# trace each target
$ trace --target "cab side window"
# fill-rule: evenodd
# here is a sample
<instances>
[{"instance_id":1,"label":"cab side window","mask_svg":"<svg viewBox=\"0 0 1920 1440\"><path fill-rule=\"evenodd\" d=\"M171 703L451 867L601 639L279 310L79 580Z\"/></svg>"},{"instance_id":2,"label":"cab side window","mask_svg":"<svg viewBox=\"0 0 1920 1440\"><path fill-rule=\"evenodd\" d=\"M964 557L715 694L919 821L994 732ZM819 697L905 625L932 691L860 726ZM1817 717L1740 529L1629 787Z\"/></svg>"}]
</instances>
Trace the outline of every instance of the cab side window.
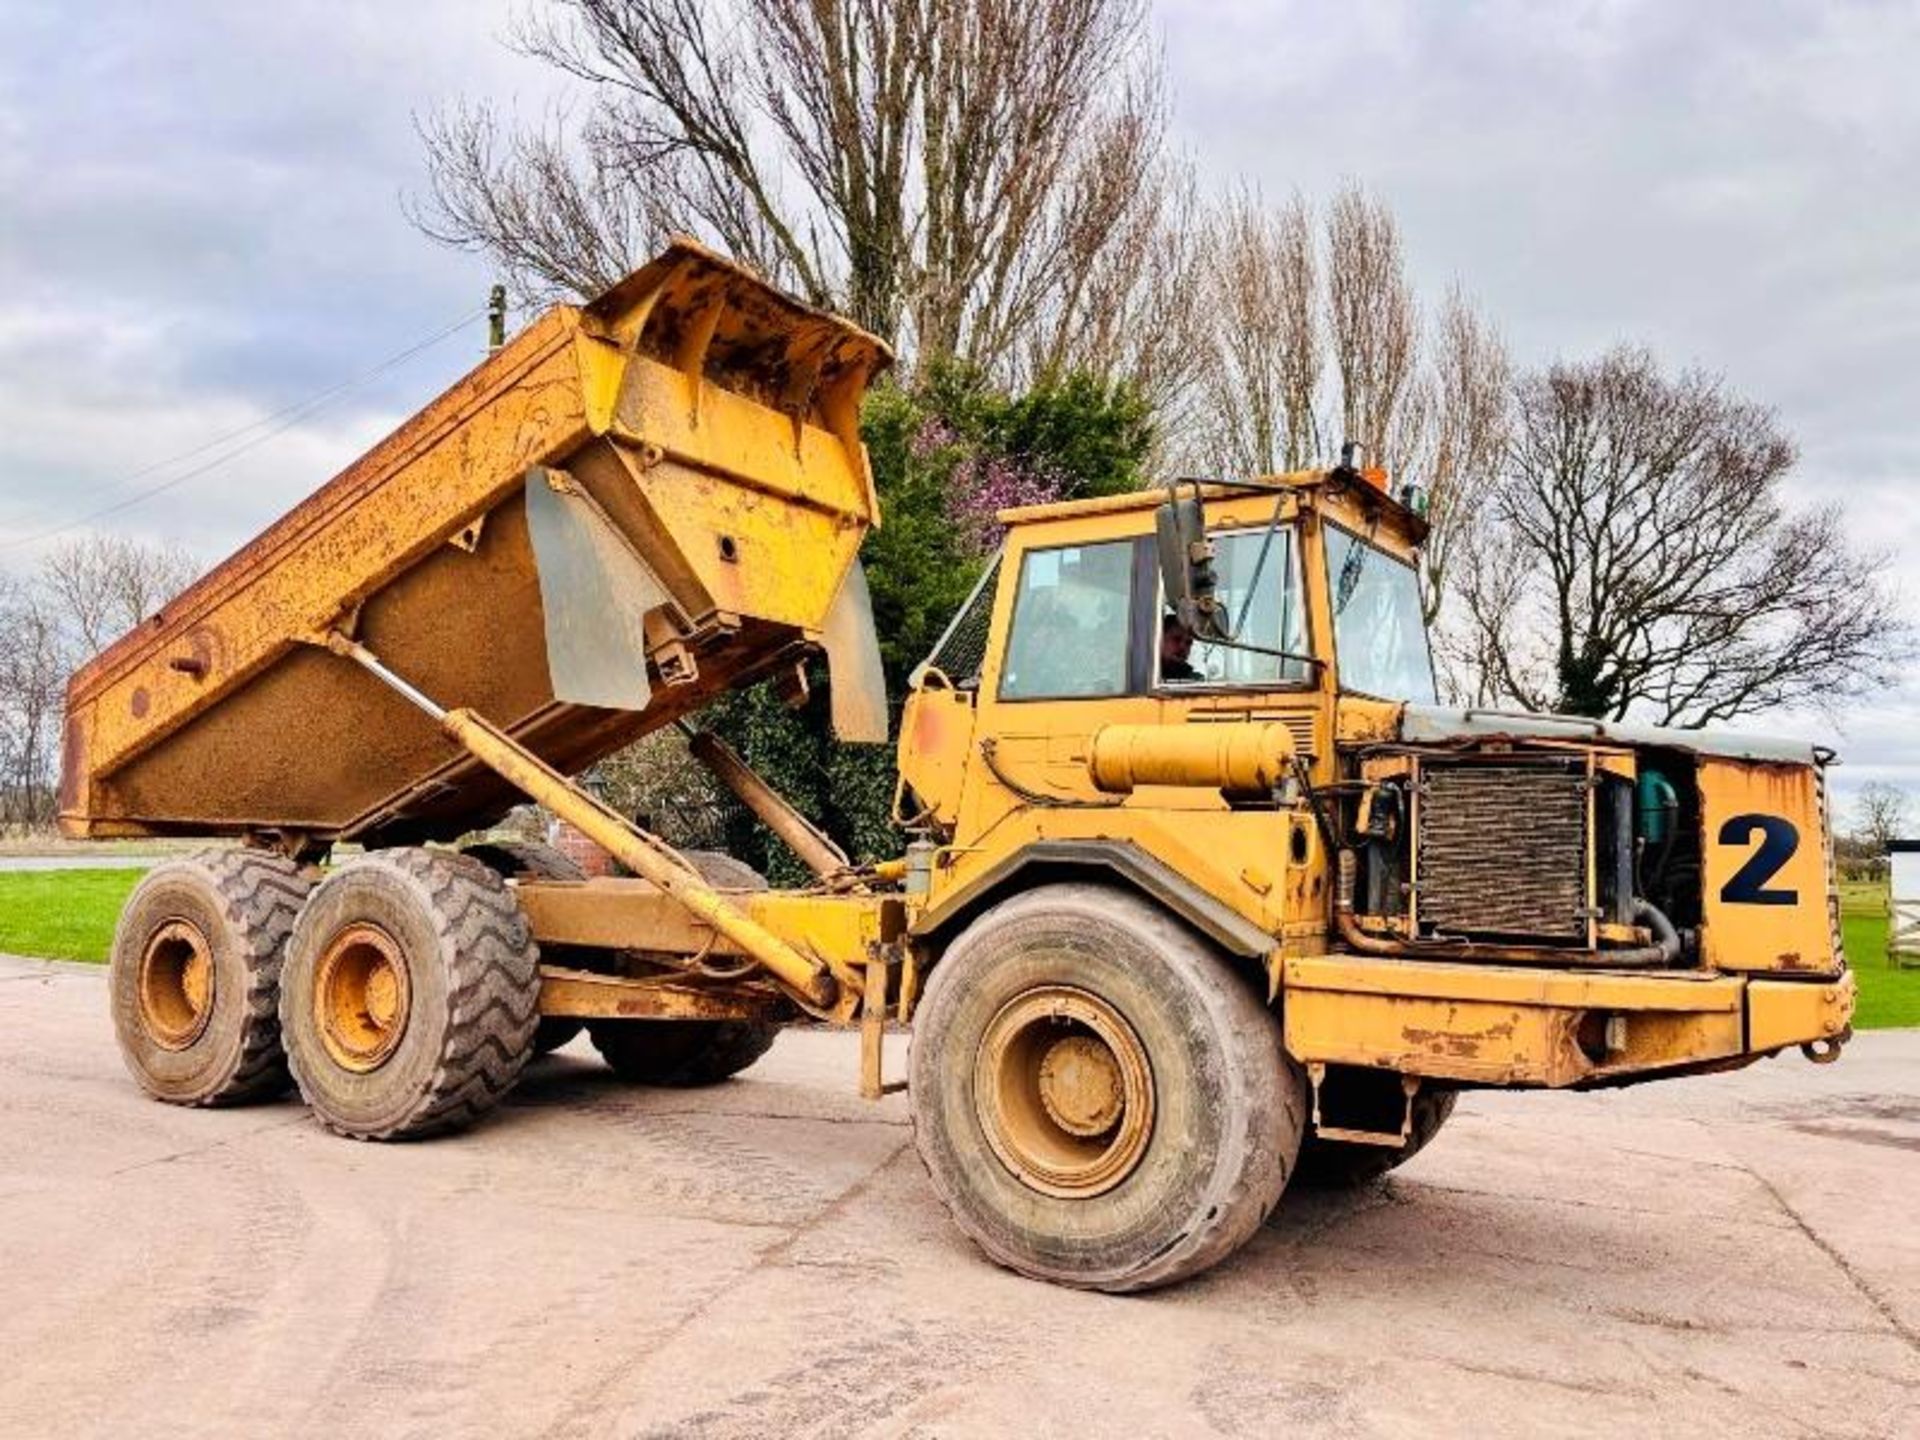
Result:
<instances>
[{"instance_id":1,"label":"cab side window","mask_svg":"<svg viewBox=\"0 0 1920 1440\"><path fill-rule=\"evenodd\" d=\"M999 690L1001 699L1080 698L1118 696L1127 692L1131 597L1135 544L1129 539L1098 544L1029 551L1023 559Z\"/></svg>"},{"instance_id":2,"label":"cab side window","mask_svg":"<svg viewBox=\"0 0 1920 1440\"><path fill-rule=\"evenodd\" d=\"M1295 532L1290 528L1214 533L1217 595L1237 636L1258 649L1198 641L1169 611L1161 616L1156 679L1161 686L1228 686L1269 687L1304 685L1312 678L1304 656L1309 649L1303 586Z\"/></svg>"}]
</instances>

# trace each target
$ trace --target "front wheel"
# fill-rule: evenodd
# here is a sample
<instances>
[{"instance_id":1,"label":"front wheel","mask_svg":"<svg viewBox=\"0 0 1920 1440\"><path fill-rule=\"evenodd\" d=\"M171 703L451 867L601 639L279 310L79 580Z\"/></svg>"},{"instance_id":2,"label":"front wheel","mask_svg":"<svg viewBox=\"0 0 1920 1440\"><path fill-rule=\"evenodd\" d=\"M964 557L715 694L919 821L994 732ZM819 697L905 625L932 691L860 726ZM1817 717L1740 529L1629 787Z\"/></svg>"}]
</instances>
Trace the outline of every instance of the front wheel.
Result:
<instances>
[{"instance_id":1,"label":"front wheel","mask_svg":"<svg viewBox=\"0 0 1920 1440\"><path fill-rule=\"evenodd\" d=\"M1139 897L1096 884L1044 886L1001 904L970 926L935 967L914 1024L910 1079L915 1142L935 1188L961 1228L994 1260L1029 1276L1086 1288L1132 1292L1178 1281L1218 1263L1251 1236L1281 1197L1300 1147L1306 1113L1305 1076L1284 1050L1276 1019L1228 961L1164 912Z\"/></svg>"}]
</instances>

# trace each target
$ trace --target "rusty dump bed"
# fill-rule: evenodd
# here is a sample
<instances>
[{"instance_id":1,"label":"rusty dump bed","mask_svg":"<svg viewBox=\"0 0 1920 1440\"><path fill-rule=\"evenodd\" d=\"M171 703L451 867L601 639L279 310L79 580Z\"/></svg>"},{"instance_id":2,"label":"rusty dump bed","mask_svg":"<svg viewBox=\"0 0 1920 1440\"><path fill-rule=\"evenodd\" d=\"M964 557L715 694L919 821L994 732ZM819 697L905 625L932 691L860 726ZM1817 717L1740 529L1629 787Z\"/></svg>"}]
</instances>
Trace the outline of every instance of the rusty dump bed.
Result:
<instances>
[{"instance_id":1,"label":"rusty dump bed","mask_svg":"<svg viewBox=\"0 0 1920 1440\"><path fill-rule=\"evenodd\" d=\"M69 687L60 799L62 831L75 836L259 832L400 842L445 836L491 821L517 798L502 780L464 756L426 715L320 644L331 630L350 636L440 703L474 709L568 774L714 697L870 623L855 554L877 508L857 424L867 383L891 358L880 341L778 293L744 270L688 241L679 243L585 308L555 307L301 505L80 671Z\"/></svg>"}]
</instances>

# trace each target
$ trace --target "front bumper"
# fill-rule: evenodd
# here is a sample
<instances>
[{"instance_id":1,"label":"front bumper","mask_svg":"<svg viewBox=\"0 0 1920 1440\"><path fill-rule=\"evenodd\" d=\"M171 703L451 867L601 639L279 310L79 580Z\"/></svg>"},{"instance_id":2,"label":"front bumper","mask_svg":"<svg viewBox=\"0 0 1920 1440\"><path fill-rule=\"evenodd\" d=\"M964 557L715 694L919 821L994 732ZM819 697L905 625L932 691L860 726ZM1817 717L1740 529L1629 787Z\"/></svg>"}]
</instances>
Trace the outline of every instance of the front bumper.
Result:
<instances>
[{"instance_id":1,"label":"front bumper","mask_svg":"<svg viewBox=\"0 0 1920 1440\"><path fill-rule=\"evenodd\" d=\"M1856 993L1852 975L1843 970L1833 978L1784 980L1703 972L1591 972L1416 961L1341 954L1290 958L1282 965L1283 1013L1287 1050L1302 1063L1355 1065L1481 1085L1564 1087L1730 1068L1795 1045L1818 1046L1820 1059L1830 1058L1847 1033Z\"/></svg>"}]
</instances>

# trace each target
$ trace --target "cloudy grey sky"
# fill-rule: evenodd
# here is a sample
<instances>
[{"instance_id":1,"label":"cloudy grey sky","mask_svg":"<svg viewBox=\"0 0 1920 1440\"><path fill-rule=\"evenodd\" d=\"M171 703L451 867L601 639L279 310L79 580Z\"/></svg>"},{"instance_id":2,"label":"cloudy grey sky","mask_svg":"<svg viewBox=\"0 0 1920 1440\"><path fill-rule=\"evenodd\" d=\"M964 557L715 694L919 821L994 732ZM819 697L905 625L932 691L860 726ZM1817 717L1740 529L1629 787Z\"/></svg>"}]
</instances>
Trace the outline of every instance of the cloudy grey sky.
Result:
<instances>
[{"instance_id":1,"label":"cloudy grey sky","mask_svg":"<svg viewBox=\"0 0 1920 1440\"><path fill-rule=\"evenodd\" d=\"M1503 325L1521 361L1587 353L1623 338L1725 373L1741 392L1776 407L1804 450L1796 484L1807 496L1843 495L1862 542L1920 549L1920 4L1842 0L1392 2L1367 0L1158 0L1155 17L1172 75L1177 137L1209 178L1322 197L1349 176L1373 186L1401 215L1417 280L1430 295L1458 277ZM547 74L499 46L511 0L412 0L412 4L0 0L0 570L31 566L38 536L187 470L184 464L127 481L145 466L253 425L229 445L260 439L275 412L370 368L481 306L490 277L481 261L433 246L405 222L399 197L422 181L412 113L460 95L493 97L535 114L555 96ZM181 542L211 561L247 538L474 362L483 338L478 321L200 477L99 524ZM1848 786L1878 776L1920 786L1920 683L1835 728L1817 716L1771 723L1840 745ZM1901 564L1910 608L1920 604L1920 558Z\"/></svg>"}]
</instances>

